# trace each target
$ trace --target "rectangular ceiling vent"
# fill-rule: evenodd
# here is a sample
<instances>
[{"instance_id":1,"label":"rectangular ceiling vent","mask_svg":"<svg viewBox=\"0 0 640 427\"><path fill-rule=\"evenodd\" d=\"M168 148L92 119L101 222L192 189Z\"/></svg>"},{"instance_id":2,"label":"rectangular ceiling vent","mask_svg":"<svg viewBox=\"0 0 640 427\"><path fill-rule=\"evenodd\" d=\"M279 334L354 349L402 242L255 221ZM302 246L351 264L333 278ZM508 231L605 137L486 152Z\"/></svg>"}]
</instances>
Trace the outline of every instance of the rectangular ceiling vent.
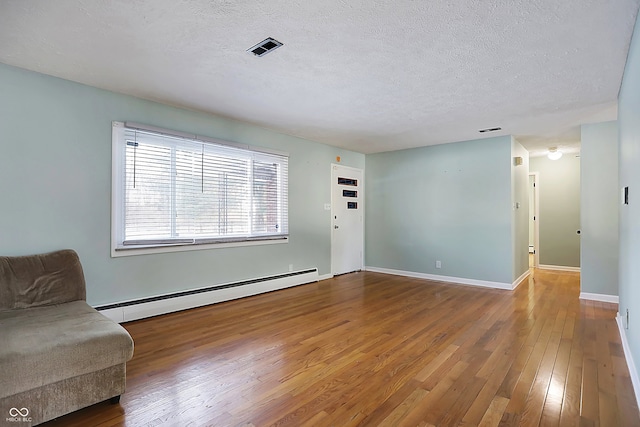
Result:
<instances>
[{"instance_id":1,"label":"rectangular ceiling vent","mask_svg":"<svg viewBox=\"0 0 640 427\"><path fill-rule=\"evenodd\" d=\"M498 131L503 129L500 127L494 127L496 128L492 128L482 129L478 131L481 133L489 132L493 132Z\"/></svg>"},{"instance_id":2,"label":"rectangular ceiling vent","mask_svg":"<svg viewBox=\"0 0 640 427\"><path fill-rule=\"evenodd\" d=\"M263 56L272 51L283 45L282 43L270 37L246 50L258 57Z\"/></svg>"}]
</instances>

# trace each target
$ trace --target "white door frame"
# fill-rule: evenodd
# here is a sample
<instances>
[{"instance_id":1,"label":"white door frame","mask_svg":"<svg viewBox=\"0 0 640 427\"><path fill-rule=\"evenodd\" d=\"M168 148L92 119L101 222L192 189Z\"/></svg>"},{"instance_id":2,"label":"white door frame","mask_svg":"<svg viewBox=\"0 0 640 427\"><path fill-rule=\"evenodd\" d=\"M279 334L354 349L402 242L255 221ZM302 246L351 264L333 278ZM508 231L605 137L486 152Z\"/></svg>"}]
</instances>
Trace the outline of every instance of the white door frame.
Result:
<instances>
[{"instance_id":1,"label":"white door frame","mask_svg":"<svg viewBox=\"0 0 640 427\"><path fill-rule=\"evenodd\" d=\"M362 229L362 240L360 246L361 251L360 264L360 268L364 270L364 235L365 215L364 190L365 182L364 177L365 172L363 169L332 163L330 166L330 181L331 209L330 231L331 235L331 252L330 256L331 268L331 275L335 276L334 261L334 251L335 247L334 242L334 234L333 230L334 226L334 219L336 215L335 208L334 208L339 201L334 200L334 185L338 184L334 182L333 175L334 167L344 168L345 169L360 172L362 175L360 190L362 193L362 205L361 209L362 219L361 225Z\"/></svg>"},{"instance_id":2,"label":"white door frame","mask_svg":"<svg viewBox=\"0 0 640 427\"><path fill-rule=\"evenodd\" d=\"M535 218L534 225L534 267L537 268L539 267L539 256L540 252L539 241L539 223L540 219L539 206L539 189L540 183L539 172L529 172L529 176L534 176L534 190L533 188L534 196L534 214Z\"/></svg>"}]
</instances>

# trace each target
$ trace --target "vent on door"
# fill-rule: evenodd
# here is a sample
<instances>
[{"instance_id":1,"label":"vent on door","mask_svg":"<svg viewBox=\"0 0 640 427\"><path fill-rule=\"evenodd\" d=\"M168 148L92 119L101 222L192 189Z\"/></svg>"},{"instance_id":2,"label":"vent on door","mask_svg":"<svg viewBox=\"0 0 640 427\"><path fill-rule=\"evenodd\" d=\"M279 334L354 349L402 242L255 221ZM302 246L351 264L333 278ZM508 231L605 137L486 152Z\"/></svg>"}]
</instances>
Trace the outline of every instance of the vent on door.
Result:
<instances>
[{"instance_id":1,"label":"vent on door","mask_svg":"<svg viewBox=\"0 0 640 427\"><path fill-rule=\"evenodd\" d=\"M341 185L356 186L358 185L358 181L355 179L346 178L338 177L338 184Z\"/></svg>"}]
</instances>

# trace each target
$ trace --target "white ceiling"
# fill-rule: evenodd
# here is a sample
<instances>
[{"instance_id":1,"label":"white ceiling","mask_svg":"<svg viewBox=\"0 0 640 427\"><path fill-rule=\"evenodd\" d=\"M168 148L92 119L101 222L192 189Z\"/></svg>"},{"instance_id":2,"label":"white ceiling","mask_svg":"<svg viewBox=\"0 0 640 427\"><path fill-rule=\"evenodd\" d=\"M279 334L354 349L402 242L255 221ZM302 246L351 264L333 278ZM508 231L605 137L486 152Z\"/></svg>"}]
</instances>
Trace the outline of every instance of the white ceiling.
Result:
<instances>
[{"instance_id":1,"label":"white ceiling","mask_svg":"<svg viewBox=\"0 0 640 427\"><path fill-rule=\"evenodd\" d=\"M534 155L553 145L574 150L579 146L579 124L617 118L616 102L631 35L640 0L468 0L464 1L372 0L272 0L268 2L241 0L55 0L1 0L0 5L0 62L122 93L233 118L285 133L361 152L370 153L513 133ZM283 42L284 46L258 59L245 51L268 36ZM504 130L491 134L478 134L479 129L500 126Z\"/></svg>"}]
</instances>

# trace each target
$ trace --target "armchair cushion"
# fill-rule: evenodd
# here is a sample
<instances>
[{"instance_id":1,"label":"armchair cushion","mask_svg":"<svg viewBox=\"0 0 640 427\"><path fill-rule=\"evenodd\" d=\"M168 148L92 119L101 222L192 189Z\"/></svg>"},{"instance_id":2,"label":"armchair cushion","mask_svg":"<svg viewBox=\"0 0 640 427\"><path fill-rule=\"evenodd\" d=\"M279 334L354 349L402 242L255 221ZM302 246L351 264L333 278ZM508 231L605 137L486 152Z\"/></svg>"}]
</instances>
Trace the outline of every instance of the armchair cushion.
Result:
<instances>
[{"instance_id":1,"label":"armchair cushion","mask_svg":"<svg viewBox=\"0 0 640 427\"><path fill-rule=\"evenodd\" d=\"M0 391L0 398L33 389L65 379L101 370L119 364L123 364L131 358L133 353L133 341L124 328L99 313L83 301L75 301L66 304L33 308L28 310L17 310L0 312L0 328L2 340L0 351L0 375L3 385Z\"/></svg>"},{"instance_id":2,"label":"armchair cushion","mask_svg":"<svg viewBox=\"0 0 640 427\"><path fill-rule=\"evenodd\" d=\"M85 282L83 272L79 258L74 250L62 250L45 254L14 257L0 256L0 311L59 304L67 302L86 299Z\"/></svg>"}]
</instances>

